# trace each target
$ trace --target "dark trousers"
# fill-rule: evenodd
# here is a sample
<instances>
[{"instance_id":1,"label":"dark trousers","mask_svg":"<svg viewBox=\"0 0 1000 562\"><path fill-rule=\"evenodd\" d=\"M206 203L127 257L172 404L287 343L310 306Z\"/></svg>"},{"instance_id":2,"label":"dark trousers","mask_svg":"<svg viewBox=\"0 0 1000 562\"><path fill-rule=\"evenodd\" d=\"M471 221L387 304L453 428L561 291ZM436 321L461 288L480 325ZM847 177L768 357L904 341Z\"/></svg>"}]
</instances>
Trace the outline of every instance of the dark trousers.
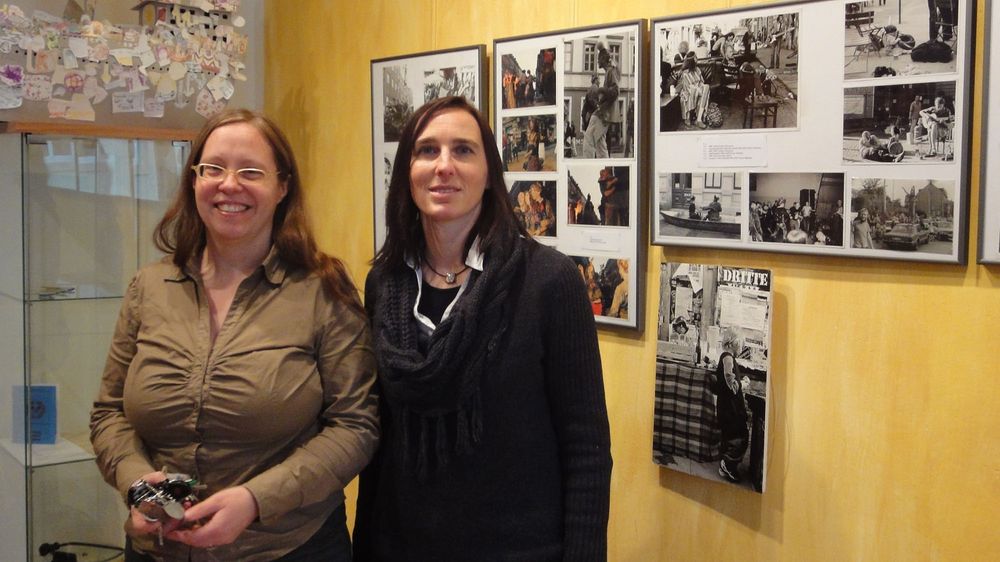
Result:
<instances>
[{"instance_id":1,"label":"dark trousers","mask_svg":"<svg viewBox=\"0 0 1000 562\"><path fill-rule=\"evenodd\" d=\"M289 553L275 560L275 562L309 562L317 560L322 560L328 562L351 562L352 558L350 537L346 525L346 511L343 503L334 510L320 529L304 543ZM135 551L132 547L130 538L126 537L124 562L156 562L153 557Z\"/></svg>"}]
</instances>

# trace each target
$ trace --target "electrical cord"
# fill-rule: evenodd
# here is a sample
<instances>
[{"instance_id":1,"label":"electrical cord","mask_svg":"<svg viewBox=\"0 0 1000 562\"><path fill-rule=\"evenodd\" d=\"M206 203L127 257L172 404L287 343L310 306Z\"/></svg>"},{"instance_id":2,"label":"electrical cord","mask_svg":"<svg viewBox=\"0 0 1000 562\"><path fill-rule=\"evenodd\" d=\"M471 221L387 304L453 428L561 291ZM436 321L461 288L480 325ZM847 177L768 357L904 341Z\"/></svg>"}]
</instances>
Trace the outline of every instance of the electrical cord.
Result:
<instances>
[{"instance_id":1,"label":"electrical cord","mask_svg":"<svg viewBox=\"0 0 1000 562\"><path fill-rule=\"evenodd\" d=\"M72 541L61 543L57 542L47 543L42 543L39 547L39 555L44 556L53 555L52 562L74 562L78 559L74 553L65 553L60 551L61 548L67 546L78 546L105 549L113 551L117 553L123 553L124 549L120 547L109 545L95 543Z\"/></svg>"}]
</instances>

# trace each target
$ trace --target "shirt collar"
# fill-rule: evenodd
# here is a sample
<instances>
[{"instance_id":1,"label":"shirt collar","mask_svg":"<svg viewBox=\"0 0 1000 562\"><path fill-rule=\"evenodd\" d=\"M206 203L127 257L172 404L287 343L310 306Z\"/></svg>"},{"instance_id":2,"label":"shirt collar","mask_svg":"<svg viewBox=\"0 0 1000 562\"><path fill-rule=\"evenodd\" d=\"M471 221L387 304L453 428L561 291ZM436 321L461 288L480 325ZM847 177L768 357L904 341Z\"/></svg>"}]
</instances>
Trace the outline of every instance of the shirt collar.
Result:
<instances>
[{"instance_id":1,"label":"shirt collar","mask_svg":"<svg viewBox=\"0 0 1000 562\"><path fill-rule=\"evenodd\" d=\"M466 257L465 261L465 265L481 273L484 269L485 258L479 247L479 237L477 236L474 240ZM419 272L420 264L416 262L414 256L406 256L405 261L406 265Z\"/></svg>"},{"instance_id":2,"label":"shirt collar","mask_svg":"<svg viewBox=\"0 0 1000 562\"><path fill-rule=\"evenodd\" d=\"M268 253L265 257L261 265L265 277L272 285L280 285L283 281L287 273L287 268L285 263L281 259L277 250L276 246L272 245ZM194 254L183 268L175 266L170 274L165 279L169 281L182 281L199 277L201 252ZM163 259L170 260L169 256Z\"/></svg>"}]
</instances>

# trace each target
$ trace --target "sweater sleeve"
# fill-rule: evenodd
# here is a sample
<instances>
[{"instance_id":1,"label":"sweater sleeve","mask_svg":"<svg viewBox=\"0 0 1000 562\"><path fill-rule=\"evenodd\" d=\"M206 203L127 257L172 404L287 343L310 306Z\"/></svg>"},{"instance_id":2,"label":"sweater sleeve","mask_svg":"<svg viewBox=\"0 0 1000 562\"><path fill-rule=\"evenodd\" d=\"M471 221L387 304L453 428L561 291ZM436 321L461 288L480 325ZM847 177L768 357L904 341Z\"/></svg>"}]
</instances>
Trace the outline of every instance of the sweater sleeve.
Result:
<instances>
[{"instance_id":1,"label":"sweater sleeve","mask_svg":"<svg viewBox=\"0 0 1000 562\"><path fill-rule=\"evenodd\" d=\"M561 255L551 257L554 263L543 265L556 269L544 289L546 308L544 329L546 386L557 436L562 469L564 512L564 560L583 561L602 561L607 559L607 528L609 513L611 468L610 432L605 399L601 361L595 323L582 278L572 261Z\"/></svg>"},{"instance_id":2,"label":"sweater sleeve","mask_svg":"<svg viewBox=\"0 0 1000 562\"><path fill-rule=\"evenodd\" d=\"M371 462L361 472L359 476L359 484L352 540L352 554L354 562L361 562L372 560L374 556L371 533L371 521L374 516L373 511L381 464L381 450L377 450ZM364 297L365 309L370 319L374 313L376 295L374 273L370 272L366 280ZM387 430L387 420L383 413L381 417L383 432ZM377 395L382 395L378 390L377 380L375 384Z\"/></svg>"}]
</instances>

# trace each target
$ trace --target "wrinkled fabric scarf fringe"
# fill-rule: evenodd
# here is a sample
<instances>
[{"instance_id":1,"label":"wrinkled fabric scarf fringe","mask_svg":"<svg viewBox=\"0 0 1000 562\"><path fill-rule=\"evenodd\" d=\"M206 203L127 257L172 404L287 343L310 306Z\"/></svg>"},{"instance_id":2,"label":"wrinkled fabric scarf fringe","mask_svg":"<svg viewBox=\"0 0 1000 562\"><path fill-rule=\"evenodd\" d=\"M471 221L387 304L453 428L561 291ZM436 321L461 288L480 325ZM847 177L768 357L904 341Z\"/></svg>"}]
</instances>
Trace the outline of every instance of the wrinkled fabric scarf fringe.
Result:
<instances>
[{"instance_id":1,"label":"wrinkled fabric scarf fringe","mask_svg":"<svg viewBox=\"0 0 1000 562\"><path fill-rule=\"evenodd\" d=\"M474 277L447 319L438 324L428 344L425 356L418 349L418 328L412 313L417 296L417 283L411 270L386 274L381 283L373 319L375 348L382 388L396 429L403 462L414 469L419 480L426 480L432 471L444 466L455 456L471 453L480 440L483 431L481 385L484 369L490 365L508 321L505 308L515 276L523 260L524 243L518 242L508 259L489 260L482 273L473 273Z\"/></svg>"}]
</instances>

